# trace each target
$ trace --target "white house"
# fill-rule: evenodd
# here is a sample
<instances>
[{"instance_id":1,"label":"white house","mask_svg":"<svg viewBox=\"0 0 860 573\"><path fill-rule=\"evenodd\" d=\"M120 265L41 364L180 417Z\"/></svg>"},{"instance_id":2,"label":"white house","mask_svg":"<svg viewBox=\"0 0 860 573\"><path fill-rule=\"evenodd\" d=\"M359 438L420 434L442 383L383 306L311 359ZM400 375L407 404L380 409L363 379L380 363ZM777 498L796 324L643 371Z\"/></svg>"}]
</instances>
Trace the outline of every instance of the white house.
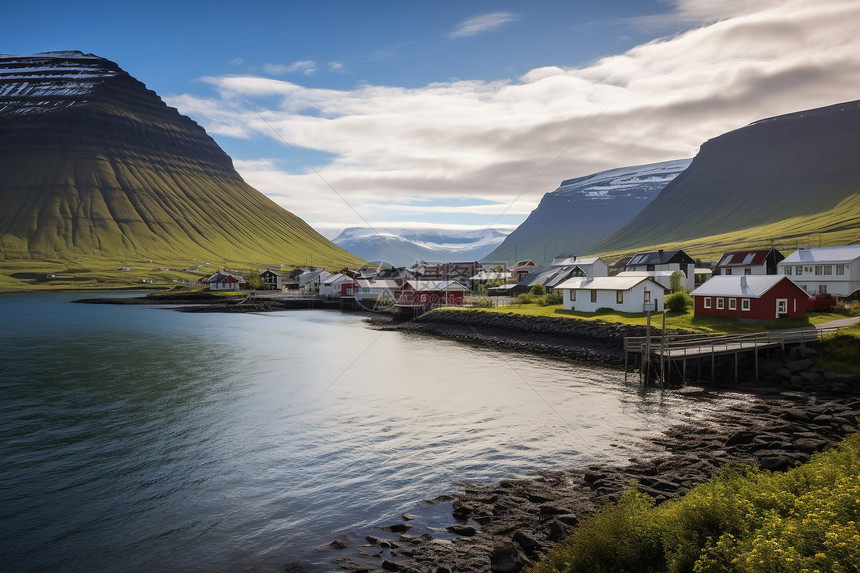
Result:
<instances>
[{"instance_id":1,"label":"white house","mask_svg":"<svg viewBox=\"0 0 860 573\"><path fill-rule=\"evenodd\" d=\"M840 296L847 296L860 289L860 245L849 245L847 246L817 247L804 247L791 254L777 264L778 274L789 277L809 294L828 293Z\"/></svg>"},{"instance_id":2,"label":"white house","mask_svg":"<svg viewBox=\"0 0 860 573\"><path fill-rule=\"evenodd\" d=\"M396 292L401 289L401 282L393 279L361 278L355 279L356 286L354 294L356 302L364 308L371 309L380 309L393 305L396 297Z\"/></svg>"},{"instance_id":3,"label":"white house","mask_svg":"<svg viewBox=\"0 0 860 573\"><path fill-rule=\"evenodd\" d=\"M330 276L323 280L319 287L319 295L328 298L340 298L342 294L342 284L345 282L353 282L352 278L346 275L338 273L334 275Z\"/></svg>"},{"instance_id":4,"label":"white house","mask_svg":"<svg viewBox=\"0 0 860 573\"><path fill-rule=\"evenodd\" d=\"M648 276L615 277L597 277L593 279L581 278L572 278L555 288L563 292L563 307L568 310L574 310L584 312L594 312L603 307L623 312L640 313L649 310L662 312L664 287Z\"/></svg>"},{"instance_id":5,"label":"white house","mask_svg":"<svg viewBox=\"0 0 860 573\"><path fill-rule=\"evenodd\" d=\"M308 294L318 294L322 283L326 279L332 274L324 270L315 270L302 273L299 277L299 290Z\"/></svg>"},{"instance_id":6,"label":"white house","mask_svg":"<svg viewBox=\"0 0 860 573\"><path fill-rule=\"evenodd\" d=\"M551 267L556 268L571 268L571 276L585 276L591 278L602 276L608 276L608 267L604 261L599 257L581 257L574 256L552 260Z\"/></svg>"}]
</instances>

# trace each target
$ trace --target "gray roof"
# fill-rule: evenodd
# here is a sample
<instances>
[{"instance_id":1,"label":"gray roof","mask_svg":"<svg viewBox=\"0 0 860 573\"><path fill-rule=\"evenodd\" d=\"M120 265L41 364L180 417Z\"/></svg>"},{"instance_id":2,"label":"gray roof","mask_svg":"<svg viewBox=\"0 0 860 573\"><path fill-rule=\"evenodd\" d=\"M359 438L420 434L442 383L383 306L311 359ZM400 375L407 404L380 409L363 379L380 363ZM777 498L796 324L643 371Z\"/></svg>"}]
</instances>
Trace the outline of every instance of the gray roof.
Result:
<instances>
[{"instance_id":1,"label":"gray roof","mask_svg":"<svg viewBox=\"0 0 860 573\"><path fill-rule=\"evenodd\" d=\"M692 292L692 296L732 296L748 298L759 298L781 281L786 280L797 286L791 279L782 275L720 275L710 279Z\"/></svg>"},{"instance_id":2,"label":"gray roof","mask_svg":"<svg viewBox=\"0 0 860 573\"><path fill-rule=\"evenodd\" d=\"M848 263L860 258L860 245L848 245L846 246L816 247L799 249L784 259L778 266L784 266L790 264L817 263Z\"/></svg>"}]
</instances>

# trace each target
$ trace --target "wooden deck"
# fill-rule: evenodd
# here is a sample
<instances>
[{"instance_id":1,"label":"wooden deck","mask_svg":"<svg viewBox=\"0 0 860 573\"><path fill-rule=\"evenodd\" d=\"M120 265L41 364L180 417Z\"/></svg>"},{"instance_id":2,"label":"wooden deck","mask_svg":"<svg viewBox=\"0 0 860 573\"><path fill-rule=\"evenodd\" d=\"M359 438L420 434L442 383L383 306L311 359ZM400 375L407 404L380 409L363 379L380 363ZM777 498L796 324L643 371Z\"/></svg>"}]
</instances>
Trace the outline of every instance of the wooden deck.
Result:
<instances>
[{"instance_id":1,"label":"wooden deck","mask_svg":"<svg viewBox=\"0 0 860 573\"><path fill-rule=\"evenodd\" d=\"M711 378L713 379L717 355L734 355L734 378L738 379L738 359L742 354L752 353L754 357L756 379L758 379L758 354L760 350L775 348L783 349L788 345L802 345L820 340L823 336L835 332L839 327L828 327L773 331L743 335L704 335L700 334L639 337L624 337L625 361L625 376L628 370L628 355L633 354L640 364L639 372L640 378L647 382L656 378L661 384L666 381L673 368L677 369L679 361L682 378L686 379L687 360L711 357Z\"/></svg>"}]
</instances>

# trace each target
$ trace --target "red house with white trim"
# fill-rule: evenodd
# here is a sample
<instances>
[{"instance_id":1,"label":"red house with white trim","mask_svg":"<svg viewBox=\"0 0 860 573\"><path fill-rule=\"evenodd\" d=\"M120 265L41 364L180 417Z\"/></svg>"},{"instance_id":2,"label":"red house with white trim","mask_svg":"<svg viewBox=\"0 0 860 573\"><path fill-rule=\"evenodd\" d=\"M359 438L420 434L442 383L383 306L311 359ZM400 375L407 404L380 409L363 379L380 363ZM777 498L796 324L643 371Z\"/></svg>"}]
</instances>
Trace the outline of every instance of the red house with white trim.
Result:
<instances>
[{"instance_id":1,"label":"red house with white trim","mask_svg":"<svg viewBox=\"0 0 860 573\"><path fill-rule=\"evenodd\" d=\"M694 299L694 315L699 316L711 316L763 320L779 318L801 318L806 316L808 294L788 277L777 275L714 276L691 293Z\"/></svg>"},{"instance_id":2,"label":"red house with white trim","mask_svg":"<svg viewBox=\"0 0 860 573\"><path fill-rule=\"evenodd\" d=\"M455 281L434 281L410 280L405 282L401 289L396 293L395 306L406 308L419 308L426 312L435 308L445 306L463 306L465 292L469 289Z\"/></svg>"}]
</instances>

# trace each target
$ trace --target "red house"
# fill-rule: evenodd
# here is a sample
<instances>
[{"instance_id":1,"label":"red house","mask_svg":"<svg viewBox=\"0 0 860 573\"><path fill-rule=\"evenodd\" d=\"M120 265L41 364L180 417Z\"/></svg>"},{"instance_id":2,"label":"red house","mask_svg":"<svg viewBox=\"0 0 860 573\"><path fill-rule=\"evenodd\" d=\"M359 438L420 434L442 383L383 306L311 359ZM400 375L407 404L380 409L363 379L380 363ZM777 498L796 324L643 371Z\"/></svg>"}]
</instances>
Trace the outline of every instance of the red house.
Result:
<instances>
[{"instance_id":1,"label":"red house","mask_svg":"<svg viewBox=\"0 0 860 573\"><path fill-rule=\"evenodd\" d=\"M801 318L806 316L808 294L789 278L781 275L732 275L713 277L691 293L694 299L694 314L698 316L714 316L747 319Z\"/></svg>"},{"instance_id":2,"label":"red house","mask_svg":"<svg viewBox=\"0 0 860 573\"><path fill-rule=\"evenodd\" d=\"M396 293L395 306L403 308L411 307L428 311L441 306L462 306L464 302L464 293L469 289L455 281L432 281L410 280L405 282L401 289Z\"/></svg>"}]
</instances>

